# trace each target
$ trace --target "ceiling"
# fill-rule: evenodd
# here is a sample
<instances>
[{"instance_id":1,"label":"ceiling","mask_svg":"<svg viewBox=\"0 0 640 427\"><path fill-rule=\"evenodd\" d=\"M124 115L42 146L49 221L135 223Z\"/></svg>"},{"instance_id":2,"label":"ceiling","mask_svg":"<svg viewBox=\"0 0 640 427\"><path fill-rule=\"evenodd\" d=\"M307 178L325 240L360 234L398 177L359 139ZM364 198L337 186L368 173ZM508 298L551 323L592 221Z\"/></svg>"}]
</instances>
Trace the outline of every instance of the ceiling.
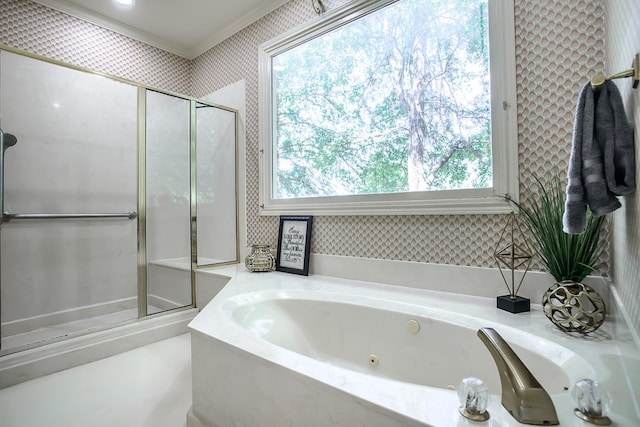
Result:
<instances>
[{"instance_id":1,"label":"ceiling","mask_svg":"<svg viewBox=\"0 0 640 427\"><path fill-rule=\"evenodd\" d=\"M39 3L159 48L189 59L195 58L215 45L289 1L289 0L136 0L133 6L121 6L113 0L32 0Z\"/></svg>"}]
</instances>

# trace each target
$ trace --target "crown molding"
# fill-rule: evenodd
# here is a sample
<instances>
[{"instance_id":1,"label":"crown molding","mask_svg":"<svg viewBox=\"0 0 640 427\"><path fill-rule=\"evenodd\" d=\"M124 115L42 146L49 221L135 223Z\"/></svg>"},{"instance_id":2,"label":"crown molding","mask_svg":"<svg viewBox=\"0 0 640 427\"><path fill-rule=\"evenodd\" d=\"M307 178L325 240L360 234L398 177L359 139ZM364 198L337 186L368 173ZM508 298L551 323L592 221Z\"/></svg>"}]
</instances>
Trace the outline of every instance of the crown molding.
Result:
<instances>
[{"instance_id":1,"label":"crown molding","mask_svg":"<svg viewBox=\"0 0 640 427\"><path fill-rule=\"evenodd\" d=\"M271 1L265 1L261 2L261 6L244 15L240 18L230 23L223 28L212 32L199 43L190 50L190 59L194 59L228 38L262 18L290 1L291 0L273 0Z\"/></svg>"},{"instance_id":2,"label":"crown molding","mask_svg":"<svg viewBox=\"0 0 640 427\"><path fill-rule=\"evenodd\" d=\"M92 11L83 7L60 0L30 0L34 2L66 14L106 29L166 51L188 59L190 54L190 50L167 41L123 23L117 21Z\"/></svg>"},{"instance_id":3,"label":"crown molding","mask_svg":"<svg viewBox=\"0 0 640 427\"><path fill-rule=\"evenodd\" d=\"M203 39L192 47L181 46L131 26L115 20L76 4L62 0L31 0L34 2L98 26L144 43L187 59L192 60L209 50L213 47L291 0L282 0L262 1L260 7L254 9L222 28L216 29Z\"/></svg>"}]
</instances>

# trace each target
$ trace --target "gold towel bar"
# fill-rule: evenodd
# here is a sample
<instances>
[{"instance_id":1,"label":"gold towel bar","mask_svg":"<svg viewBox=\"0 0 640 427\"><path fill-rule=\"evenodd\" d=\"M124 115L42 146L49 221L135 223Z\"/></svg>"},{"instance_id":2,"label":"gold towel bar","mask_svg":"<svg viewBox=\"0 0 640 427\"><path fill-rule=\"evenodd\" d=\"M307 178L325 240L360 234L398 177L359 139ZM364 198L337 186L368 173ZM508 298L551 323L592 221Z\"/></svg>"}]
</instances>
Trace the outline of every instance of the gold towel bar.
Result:
<instances>
[{"instance_id":1,"label":"gold towel bar","mask_svg":"<svg viewBox=\"0 0 640 427\"><path fill-rule=\"evenodd\" d=\"M603 74L599 73L592 77L591 81L591 85L594 90L598 88L605 83L606 80L611 80L620 78L631 77L633 78L633 87L634 89L638 87L640 80L640 53L637 53L632 64L632 68L612 75L607 77Z\"/></svg>"}]
</instances>

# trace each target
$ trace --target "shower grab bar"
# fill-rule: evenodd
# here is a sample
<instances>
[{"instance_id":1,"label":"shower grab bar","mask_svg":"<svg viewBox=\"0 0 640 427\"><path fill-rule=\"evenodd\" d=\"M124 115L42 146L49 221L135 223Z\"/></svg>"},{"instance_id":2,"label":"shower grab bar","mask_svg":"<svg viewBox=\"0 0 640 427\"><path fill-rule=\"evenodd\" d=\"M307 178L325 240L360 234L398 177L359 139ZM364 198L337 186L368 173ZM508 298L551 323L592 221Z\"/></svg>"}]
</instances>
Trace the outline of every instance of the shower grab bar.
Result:
<instances>
[{"instance_id":1,"label":"shower grab bar","mask_svg":"<svg viewBox=\"0 0 640 427\"><path fill-rule=\"evenodd\" d=\"M4 212L2 216L2 219L7 221L17 219L84 219L107 218L124 218L133 219L137 218L137 212L133 211L126 213L106 213L70 214L52 214L48 213L38 214L15 214Z\"/></svg>"},{"instance_id":2,"label":"shower grab bar","mask_svg":"<svg viewBox=\"0 0 640 427\"><path fill-rule=\"evenodd\" d=\"M0 225L10 220L21 219L84 219L107 218L123 218L134 219L138 217L137 212L133 211L126 213L97 213L77 214L73 213L67 214L54 214L50 213L34 214L25 213L19 214L13 214L4 211L4 154L6 149L16 144L16 140L15 136L4 132L0 128L0 218Z\"/></svg>"}]
</instances>

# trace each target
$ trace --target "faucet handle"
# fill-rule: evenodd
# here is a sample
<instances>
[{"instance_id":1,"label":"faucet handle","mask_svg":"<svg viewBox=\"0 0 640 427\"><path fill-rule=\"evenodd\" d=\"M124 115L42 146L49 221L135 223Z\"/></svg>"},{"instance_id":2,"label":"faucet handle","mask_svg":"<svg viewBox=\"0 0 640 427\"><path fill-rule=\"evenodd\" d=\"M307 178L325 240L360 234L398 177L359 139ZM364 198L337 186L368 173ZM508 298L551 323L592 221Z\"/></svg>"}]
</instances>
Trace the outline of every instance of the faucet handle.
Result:
<instances>
[{"instance_id":1,"label":"faucet handle","mask_svg":"<svg viewBox=\"0 0 640 427\"><path fill-rule=\"evenodd\" d=\"M597 381L590 379L584 379L577 381L572 391L572 395L576 401L578 406L574 412L577 417L589 423L597 425L610 425L611 421L607 415L610 409L611 403L611 399L605 388Z\"/></svg>"},{"instance_id":2,"label":"faucet handle","mask_svg":"<svg viewBox=\"0 0 640 427\"><path fill-rule=\"evenodd\" d=\"M469 419L475 421L484 421L488 420L490 416L488 411L486 410L488 403L488 388L482 380L474 377L470 377L462 380L457 389L458 397L461 405L459 409L460 414Z\"/></svg>"}]
</instances>

